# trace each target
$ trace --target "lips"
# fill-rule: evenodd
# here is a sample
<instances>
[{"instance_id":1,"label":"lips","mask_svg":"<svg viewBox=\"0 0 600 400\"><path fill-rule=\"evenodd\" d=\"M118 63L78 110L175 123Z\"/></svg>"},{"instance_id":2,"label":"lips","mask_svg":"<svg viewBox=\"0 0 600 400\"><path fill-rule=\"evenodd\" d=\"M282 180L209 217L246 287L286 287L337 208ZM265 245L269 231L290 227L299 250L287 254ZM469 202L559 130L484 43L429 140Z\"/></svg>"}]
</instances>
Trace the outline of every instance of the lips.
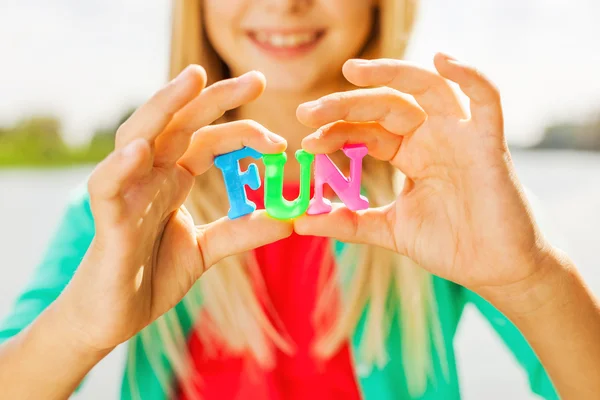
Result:
<instances>
[{"instance_id":1,"label":"lips","mask_svg":"<svg viewBox=\"0 0 600 400\"><path fill-rule=\"evenodd\" d=\"M248 36L253 43L262 50L276 56L286 56L288 57L301 55L309 51L315 47L325 34L325 30L281 31L259 30L248 31Z\"/></svg>"}]
</instances>

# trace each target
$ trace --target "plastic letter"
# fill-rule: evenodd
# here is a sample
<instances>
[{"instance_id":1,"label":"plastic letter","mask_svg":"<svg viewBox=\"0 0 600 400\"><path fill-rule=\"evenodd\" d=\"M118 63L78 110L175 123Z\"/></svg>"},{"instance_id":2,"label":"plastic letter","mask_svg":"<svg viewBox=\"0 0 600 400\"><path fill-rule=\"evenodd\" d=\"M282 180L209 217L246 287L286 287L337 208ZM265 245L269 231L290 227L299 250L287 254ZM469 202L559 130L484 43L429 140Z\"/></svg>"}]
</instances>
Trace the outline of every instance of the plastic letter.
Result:
<instances>
[{"instance_id":1,"label":"plastic letter","mask_svg":"<svg viewBox=\"0 0 600 400\"><path fill-rule=\"evenodd\" d=\"M313 198L311 199L307 214L312 215L327 213L332 209L331 202L323 197L323 186L326 182L350 210L355 211L369 208L368 199L360 194L362 170L362 161L368 150L366 146L361 144L345 145L342 150L351 159L350 168L350 177L346 178L335 165L327 155L321 154L316 155L315 162L315 189Z\"/></svg>"},{"instance_id":2,"label":"plastic letter","mask_svg":"<svg viewBox=\"0 0 600 400\"><path fill-rule=\"evenodd\" d=\"M253 149L245 146L244 148L228 153L217 156L214 161L215 166L222 171L230 204L228 215L229 219L235 219L251 213L256 209L256 205L247 198L244 185L253 190L257 190L261 184L260 178L256 164L250 164L246 172L242 172L238 161L246 157L260 158L262 154Z\"/></svg>"},{"instance_id":3,"label":"plastic letter","mask_svg":"<svg viewBox=\"0 0 600 400\"><path fill-rule=\"evenodd\" d=\"M287 156L285 153L275 154L265 154L262 158L266 167L265 174L265 208L268 214L274 218L283 220L295 218L305 213L309 205L310 191L311 165L314 159L314 155L306 152L303 150L299 150L294 154L300 165L300 188L299 195L294 201L289 201L283 197L283 190L284 166L287 160Z\"/></svg>"}]
</instances>

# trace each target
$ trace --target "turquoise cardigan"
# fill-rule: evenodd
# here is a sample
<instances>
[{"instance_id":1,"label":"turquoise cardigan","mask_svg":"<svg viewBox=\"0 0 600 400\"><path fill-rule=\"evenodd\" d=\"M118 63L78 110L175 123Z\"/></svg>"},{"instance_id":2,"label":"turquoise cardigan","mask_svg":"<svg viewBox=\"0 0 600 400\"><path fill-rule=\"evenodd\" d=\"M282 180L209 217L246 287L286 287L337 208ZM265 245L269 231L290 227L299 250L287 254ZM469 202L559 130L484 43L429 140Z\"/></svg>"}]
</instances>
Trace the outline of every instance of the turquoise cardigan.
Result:
<instances>
[{"instance_id":1,"label":"turquoise cardigan","mask_svg":"<svg viewBox=\"0 0 600 400\"><path fill-rule=\"evenodd\" d=\"M89 204L89 197L84 189L79 189L72 198L57 232L54 237L46 254L29 284L16 301L11 313L0 326L0 343L17 334L35 319L61 292L71 278L86 252L95 232L94 223ZM559 399L542 365L524 338L514 325L490 304L469 290L439 278L433 278L434 291L436 296L448 363L449 380L445 378L437 354L433 354L434 369L425 393L418 399L460 399L460 393L453 341L462 312L467 302L475 305L492 326L515 356L519 364L527 371L531 390L547 399ZM413 399L408 392L402 360L401 334L397 322L393 323L387 346L389 361L383 368L370 368L362 361L358 350L366 317L365 311L351 339L354 369L363 398L368 400ZM136 346L135 383L143 400L162 400L167 398L142 349L141 340L136 337L130 340L129 346ZM185 314L182 303L176 309L186 331L190 331L192 323ZM132 399L128 380L123 378L121 399ZM344 245L340 243L335 247L340 250ZM342 289L346 286L342 277Z\"/></svg>"}]
</instances>

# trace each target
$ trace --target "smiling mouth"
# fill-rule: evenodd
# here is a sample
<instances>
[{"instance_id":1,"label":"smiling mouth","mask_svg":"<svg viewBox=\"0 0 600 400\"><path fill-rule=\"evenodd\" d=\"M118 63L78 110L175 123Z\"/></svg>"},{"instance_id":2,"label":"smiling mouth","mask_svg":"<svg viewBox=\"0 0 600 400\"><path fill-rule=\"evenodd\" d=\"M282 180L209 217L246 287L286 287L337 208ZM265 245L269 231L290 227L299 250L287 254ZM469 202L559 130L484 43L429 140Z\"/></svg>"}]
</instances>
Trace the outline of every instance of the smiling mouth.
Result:
<instances>
[{"instance_id":1,"label":"smiling mouth","mask_svg":"<svg viewBox=\"0 0 600 400\"><path fill-rule=\"evenodd\" d=\"M253 43L262 50L275 56L282 57L289 57L301 55L315 48L325 34L325 30L297 31L291 31L287 32L281 31L275 31L257 30L248 32L248 36Z\"/></svg>"}]
</instances>

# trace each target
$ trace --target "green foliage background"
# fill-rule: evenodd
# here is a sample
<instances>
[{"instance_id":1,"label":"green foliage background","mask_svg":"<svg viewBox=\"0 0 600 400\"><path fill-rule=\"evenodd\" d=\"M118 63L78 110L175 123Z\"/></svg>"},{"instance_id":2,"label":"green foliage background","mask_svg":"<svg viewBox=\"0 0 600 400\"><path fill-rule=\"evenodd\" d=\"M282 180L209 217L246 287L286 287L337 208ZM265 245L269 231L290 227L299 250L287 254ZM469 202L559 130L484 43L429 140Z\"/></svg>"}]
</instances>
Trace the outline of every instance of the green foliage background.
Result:
<instances>
[{"instance_id":1,"label":"green foliage background","mask_svg":"<svg viewBox=\"0 0 600 400\"><path fill-rule=\"evenodd\" d=\"M22 120L9 127L0 127L0 168L33 168L62 167L83 164L95 164L107 156L113 150L116 129L133 113L133 108L125 113L117 122L108 127L97 130L88 144L77 147L68 146L63 140L60 121L56 118L51 116L33 116ZM565 149L595 151L600 151L600 112L586 121L570 122L561 122L546 126L543 139L533 148L544 149Z\"/></svg>"},{"instance_id":2,"label":"green foliage background","mask_svg":"<svg viewBox=\"0 0 600 400\"><path fill-rule=\"evenodd\" d=\"M60 121L56 118L51 116L36 116L27 118L17 122L13 126L4 128L0 126L0 168L25 167L59 167L83 164L94 164L106 157L114 148L114 140L117 127L131 115L132 111L128 111L118 122L109 128L99 129L88 144L77 147L68 146L63 140Z\"/></svg>"}]
</instances>

